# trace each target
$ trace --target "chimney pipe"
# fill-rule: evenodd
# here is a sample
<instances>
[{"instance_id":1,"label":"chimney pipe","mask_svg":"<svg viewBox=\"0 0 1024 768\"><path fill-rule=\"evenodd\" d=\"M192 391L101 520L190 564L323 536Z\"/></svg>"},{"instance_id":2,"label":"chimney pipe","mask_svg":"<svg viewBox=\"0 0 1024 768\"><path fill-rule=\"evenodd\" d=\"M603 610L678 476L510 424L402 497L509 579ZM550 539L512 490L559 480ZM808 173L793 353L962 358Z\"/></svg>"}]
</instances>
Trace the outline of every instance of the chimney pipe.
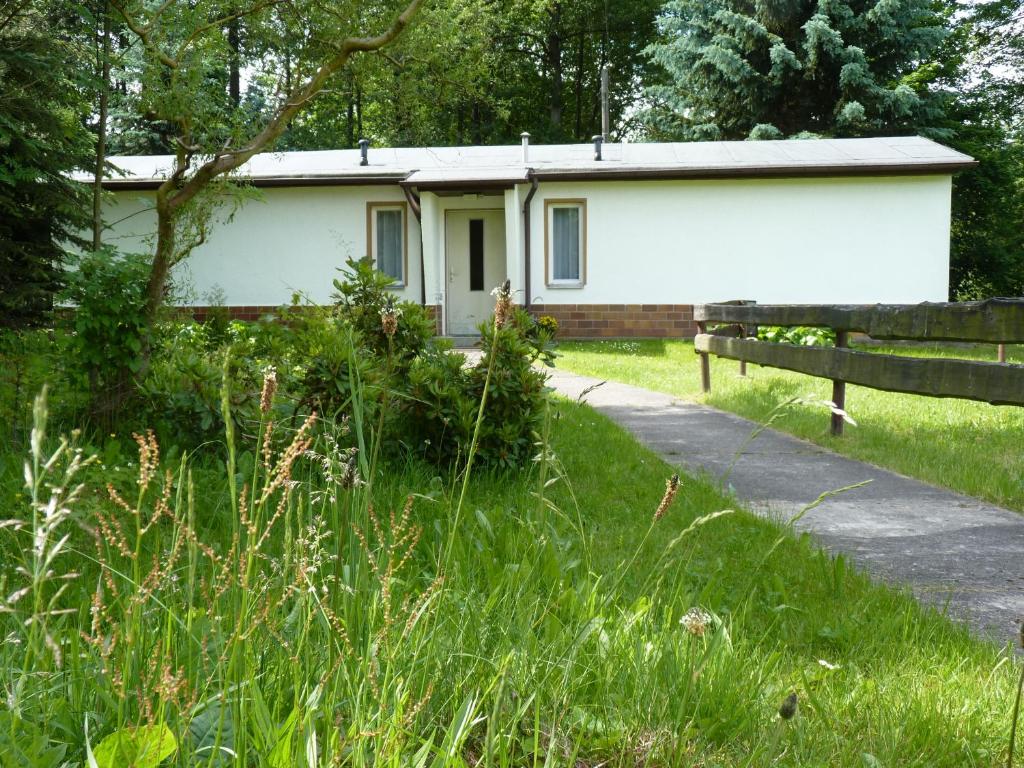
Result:
<instances>
[{"instance_id":1,"label":"chimney pipe","mask_svg":"<svg viewBox=\"0 0 1024 768\"><path fill-rule=\"evenodd\" d=\"M601 134L593 136L594 150L594 161L602 161L602 146L604 139Z\"/></svg>"},{"instance_id":2,"label":"chimney pipe","mask_svg":"<svg viewBox=\"0 0 1024 768\"><path fill-rule=\"evenodd\" d=\"M529 148L530 134L526 132L521 133L522 153L522 162L525 164L529 162Z\"/></svg>"},{"instance_id":3,"label":"chimney pipe","mask_svg":"<svg viewBox=\"0 0 1024 768\"><path fill-rule=\"evenodd\" d=\"M610 132L609 99L609 65L605 64L601 70L601 83L602 135L604 140L608 141Z\"/></svg>"},{"instance_id":4,"label":"chimney pipe","mask_svg":"<svg viewBox=\"0 0 1024 768\"><path fill-rule=\"evenodd\" d=\"M360 166L368 166L368 149L370 142L367 138L361 138L358 142L361 155Z\"/></svg>"}]
</instances>

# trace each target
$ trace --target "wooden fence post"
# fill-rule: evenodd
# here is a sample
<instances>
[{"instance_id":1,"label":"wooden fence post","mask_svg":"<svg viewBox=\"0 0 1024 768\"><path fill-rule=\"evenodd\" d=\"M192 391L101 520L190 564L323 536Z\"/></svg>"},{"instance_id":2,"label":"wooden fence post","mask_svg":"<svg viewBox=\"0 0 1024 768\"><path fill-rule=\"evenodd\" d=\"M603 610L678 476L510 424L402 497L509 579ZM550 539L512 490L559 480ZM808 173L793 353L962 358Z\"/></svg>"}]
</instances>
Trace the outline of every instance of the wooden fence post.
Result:
<instances>
[{"instance_id":1,"label":"wooden fence post","mask_svg":"<svg viewBox=\"0 0 1024 768\"><path fill-rule=\"evenodd\" d=\"M1006 363L1006 346L1003 342L997 345L997 361L1000 363Z\"/></svg>"},{"instance_id":2,"label":"wooden fence post","mask_svg":"<svg viewBox=\"0 0 1024 768\"><path fill-rule=\"evenodd\" d=\"M710 392L711 388L710 365L709 354L703 351L700 356L702 390L705 394ZM706 333L706 322L698 320L697 325L698 334L702 334Z\"/></svg>"},{"instance_id":3,"label":"wooden fence post","mask_svg":"<svg viewBox=\"0 0 1024 768\"><path fill-rule=\"evenodd\" d=\"M747 364L746 360L741 360L739 367L739 374L742 378L747 376ZM740 324L738 327L738 338L742 340L747 337L746 329L745 325Z\"/></svg>"},{"instance_id":4,"label":"wooden fence post","mask_svg":"<svg viewBox=\"0 0 1024 768\"><path fill-rule=\"evenodd\" d=\"M845 381L841 380L833 380L833 387L832 400L837 408L845 411ZM834 413L831 416L831 432L832 436L839 437L843 436L844 428L844 420L841 415ZM848 345L848 331L836 329L835 348L846 348Z\"/></svg>"},{"instance_id":5,"label":"wooden fence post","mask_svg":"<svg viewBox=\"0 0 1024 768\"><path fill-rule=\"evenodd\" d=\"M746 324L739 324L739 338L744 339L750 336L757 337L757 326L750 327ZM740 360L740 377L747 377L747 360ZM744 306L754 305L758 302L754 300L740 300L737 304Z\"/></svg>"}]
</instances>

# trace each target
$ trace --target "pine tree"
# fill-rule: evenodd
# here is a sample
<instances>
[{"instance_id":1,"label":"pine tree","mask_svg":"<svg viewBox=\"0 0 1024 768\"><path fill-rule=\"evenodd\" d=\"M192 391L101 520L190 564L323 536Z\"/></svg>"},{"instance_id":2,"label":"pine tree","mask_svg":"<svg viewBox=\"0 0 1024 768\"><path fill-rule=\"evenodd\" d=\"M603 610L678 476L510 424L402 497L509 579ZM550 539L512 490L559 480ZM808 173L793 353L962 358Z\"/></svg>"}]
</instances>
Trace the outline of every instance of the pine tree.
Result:
<instances>
[{"instance_id":1,"label":"pine tree","mask_svg":"<svg viewBox=\"0 0 1024 768\"><path fill-rule=\"evenodd\" d=\"M80 82L75 82L75 52L53 32L60 20L49 17L45 3L26 2L0 21L0 160L0 327L21 328L44 322L61 281L65 246L76 241L90 223L86 188L69 180L68 171L91 165L92 140L81 119L87 111Z\"/></svg>"},{"instance_id":2,"label":"pine tree","mask_svg":"<svg viewBox=\"0 0 1024 768\"><path fill-rule=\"evenodd\" d=\"M697 140L789 137L804 134L851 136L928 132L940 121L942 94L928 88L943 69L934 59L946 35L945 19L929 0L669 0L660 21L664 40L649 47L647 52L664 71L666 81L647 90L653 105L646 117L655 136Z\"/></svg>"}]
</instances>

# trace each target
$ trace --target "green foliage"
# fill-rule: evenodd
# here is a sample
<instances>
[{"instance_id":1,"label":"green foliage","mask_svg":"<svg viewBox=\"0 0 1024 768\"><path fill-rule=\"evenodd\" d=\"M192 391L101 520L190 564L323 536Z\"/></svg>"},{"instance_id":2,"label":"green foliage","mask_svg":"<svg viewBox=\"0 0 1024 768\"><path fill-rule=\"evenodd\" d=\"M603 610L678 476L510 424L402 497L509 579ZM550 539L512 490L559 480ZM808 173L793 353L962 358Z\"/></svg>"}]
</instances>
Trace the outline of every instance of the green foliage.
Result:
<instances>
[{"instance_id":1,"label":"green foliage","mask_svg":"<svg viewBox=\"0 0 1024 768\"><path fill-rule=\"evenodd\" d=\"M474 365L467 367L464 355L451 353L441 346L418 358L409 372L409 393L404 405L410 444L433 462L448 464L466 458L472 444L478 413L482 416L478 428L475 460L487 466L507 468L524 466L534 455L534 445L546 408L545 374L533 366L538 360L550 365L554 356L550 335L526 311L516 308L502 327L492 321L480 325L482 355ZM486 390L486 398L482 412L479 406Z\"/></svg>"},{"instance_id":2,"label":"green foliage","mask_svg":"<svg viewBox=\"0 0 1024 768\"><path fill-rule=\"evenodd\" d=\"M168 768L437 766L615 765L832 766L867 764L866 752L885 765L945 768L994 764L1004 755L1007 711L1019 665L1012 652L982 641L901 593L881 587L849 565L767 520L746 513L714 514L732 504L711 483L685 477L666 515L652 521L672 469L588 407L560 401L541 431L532 473L473 473L463 503L452 491L465 465L441 473L412 459L380 466L371 484L344 486L323 472L322 458L343 435L328 429L306 444L310 433L262 420L260 437L239 434L212 456L193 453L161 461L141 451L145 472L94 465L66 484L59 473L38 477L44 507L50 490L86 483L78 499L60 498L61 517L44 538L70 545L41 572L56 596L31 659L22 641L0 644L0 766L89 766L89 743L99 768L116 749L118 766L145 765L168 750L168 731L178 748L160 764ZM4 508L15 525L0 527L2 599L11 601L24 587L34 509L19 501ZM16 603L17 613L0 612L1 636L25 636L27 604ZM2 445L0 456L19 470L0 477L0 494L22 489L21 456ZM778 706L795 692L800 702L795 718L782 722ZM29 455L29 465L46 467L46 452ZM266 443L270 459L248 462ZM242 481L226 471L237 463Z\"/></svg>"},{"instance_id":3,"label":"green foliage","mask_svg":"<svg viewBox=\"0 0 1024 768\"><path fill-rule=\"evenodd\" d=\"M641 52L656 36L655 18L662 0L549 2L534 0L448 0L425 6L416 23L395 45L388 56L360 59L292 125L281 141L288 149L322 149L354 146L362 134L386 146L414 146L518 143L521 131L529 131L535 142L587 141L601 131L600 66L610 64L610 113L612 130L617 136L636 133L634 109L652 65Z\"/></svg>"},{"instance_id":4,"label":"green foliage","mask_svg":"<svg viewBox=\"0 0 1024 768\"><path fill-rule=\"evenodd\" d=\"M471 383L465 355L451 351L439 343L415 360L409 370L409 391L403 409L411 429L408 440L413 448L433 463L444 464L462 458L462 452L468 450L479 404L470 397Z\"/></svg>"},{"instance_id":5,"label":"green foliage","mask_svg":"<svg viewBox=\"0 0 1024 768\"><path fill-rule=\"evenodd\" d=\"M420 305L395 301L388 288L392 281L363 262L350 262L345 279L335 282L340 302L330 308L295 305L258 324L230 322L225 330L215 325L169 324L155 337L150 362L138 384L139 399L120 414L122 426L138 431L153 427L162 439L182 446L217 442L223 429L224 364L227 359L227 397L236 433L250 434L260 420L260 393L266 372L275 371L278 417L291 419L315 412L326 422L371 425L379 436L379 452L390 458L410 451L445 467L468 456L481 403L486 388L486 405L478 433L477 462L485 466L520 467L527 465L546 401L545 377L533 363L551 365L554 355L551 329L520 310L513 311L500 329L492 322L481 325L483 356L472 367L443 340L433 338L434 322Z\"/></svg>"},{"instance_id":6,"label":"green foliage","mask_svg":"<svg viewBox=\"0 0 1024 768\"><path fill-rule=\"evenodd\" d=\"M238 431L249 430L258 419L259 401L264 371L272 365L260 343L260 335L242 323L233 323L226 330L226 338L220 339L218 329L202 325L189 324L178 327L177 332L166 334L153 354L144 378L138 384L139 402L132 418L137 429L153 428L165 442L183 445L196 445L219 439L223 432L222 399L225 359L227 363L227 385L232 417Z\"/></svg>"},{"instance_id":7,"label":"green foliage","mask_svg":"<svg viewBox=\"0 0 1024 768\"><path fill-rule=\"evenodd\" d=\"M166 759L174 755L177 750L177 740L166 724L146 725L118 730L110 734L99 743L93 752L96 768L121 768L126 765L135 768L156 768Z\"/></svg>"},{"instance_id":8,"label":"green foliage","mask_svg":"<svg viewBox=\"0 0 1024 768\"><path fill-rule=\"evenodd\" d=\"M664 83L652 85L647 92L655 105L647 117L654 135L692 140L723 139L771 139L801 135L852 136L911 133L930 130L934 134L942 114L940 96L931 86L940 71L933 65L946 33L944 12L927 0L912 0L901 4L838 2L750 4L732 0L668 0L660 21L665 40L648 47L650 57L665 73Z\"/></svg>"},{"instance_id":9,"label":"green foliage","mask_svg":"<svg viewBox=\"0 0 1024 768\"><path fill-rule=\"evenodd\" d=\"M65 760L67 749L67 744L53 744L40 729L33 724L24 722L12 712L0 710L0 768L57 768L66 765Z\"/></svg>"},{"instance_id":10,"label":"green foliage","mask_svg":"<svg viewBox=\"0 0 1024 768\"><path fill-rule=\"evenodd\" d=\"M390 357L392 364L403 369L408 363L425 349L435 333L435 323L422 306L410 301L396 302L393 294L388 290L395 282L393 278L375 269L368 257L360 260L348 259L342 280L334 280L339 317L349 324L369 351L381 358ZM387 333L383 319L384 313L392 313L400 319L392 335Z\"/></svg>"},{"instance_id":11,"label":"green foliage","mask_svg":"<svg viewBox=\"0 0 1024 768\"><path fill-rule=\"evenodd\" d=\"M548 335L552 339L556 338L559 328L559 323L555 317L548 315L541 315L537 320L540 329Z\"/></svg>"},{"instance_id":12,"label":"green foliage","mask_svg":"<svg viewBox=\"0 0 1024 768\"><path fill-rule=\"evenodd\" d=\"M372 419L377 412L377 406L382 389L387 383L387 373L381 361L363 345L363 338L352 324L336 313L309 308L298 318L291 321L289 330L294 346L295 359L304 367L304 373L297 383L296 393L301 403L328 418L340 418L346 413L351 415L358 406L360 419ZM362 388L373 396L357 401L352 400L354 393Z\"/></svg>"},{"instance_id":13,"label":"green foliage","mask_svg":"<svg viewBox=\"0 0 1024 768\"><path fill-rule=\"evenodd\" d=\"M81 117L89 111L81 90L81 82L87 75L76 66L81 52L66 38L65 21L55 4L32 0L5 6L0 15L0 155L0 301L0 326L19 328L36 326L50 320L54 296L61 286L66 245L79 241L77 235L88 223L85 190L67 177L72 170L89 165L92 143Z\"/></svg>"},{"instance_id":14,"label":"green foliage","mask_svg":"<svg viewBox=\"0 0 1024 768\"><path fill-rule=\"evenodd\" d=\"M794 344L804 346L835 346L835 332L829 328L823 328L796 326L759 326L757 338L769 342Z\"/></svg>"},{"instance_id":15,"label":"green foliage","mask_svg":"<svg viewBox=\"0 0 1024 768\"><path fill-rule=\"evenodd\" d=\"M539 359L551 364L552 354L548 346L550 339L530 315L520 308L516 308L504 326L484 324L480 326L483 357L469 374L471 398L476 402L483 396L485 385L487 390L484 414L478 439L478 456L485 463L503 467L521 466L532 457L546 402L545 374L532 365Z\"/></svg>"},{"instance_id":16,"label":"green foliage","mask_svg":"<svg viewBox=\"0 0 1024 768\"><path fill-rule=\"evenodd\" d=\"M144 291L149 272L149 260L141 254L118 254L107 248L103 251L82 255L68 274L63 299L74 306L71 318L72 334L69 348L75 367L86 376L97 412L111 415L131 392L132 377L139 372L144 360L144 346L147 342L147 325L144 312Z\"/></svg>"}]
</instances>

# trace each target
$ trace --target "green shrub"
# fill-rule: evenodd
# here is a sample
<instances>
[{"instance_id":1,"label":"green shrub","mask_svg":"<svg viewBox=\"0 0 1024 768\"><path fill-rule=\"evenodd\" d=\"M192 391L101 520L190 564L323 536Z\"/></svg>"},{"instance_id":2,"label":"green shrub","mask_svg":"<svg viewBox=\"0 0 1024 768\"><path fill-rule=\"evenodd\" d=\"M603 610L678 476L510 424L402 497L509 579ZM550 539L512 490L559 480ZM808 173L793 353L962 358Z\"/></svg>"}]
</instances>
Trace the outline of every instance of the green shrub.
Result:
<instances>
[{"instance_id":1,"label":"green shrub","mask_svg":"<svg viewBox=\"0 0 1024 768\"><path fill-rule=\"evenodd\" d=\"M797 326L793 327L783 326L761 326L758 330L758 339L775 343L785 343L803 346L832 346L835 342L835 333L832 329L824 328Z\"/></svg>"},{"instance_id":2,"label":"green shrub","mask_svg":"<svg viewBox=\"0 0 1024 768\"><path fill-rule=\"evenodd\" d=\"M545 381L547 376L533 365L539 358L550 364L552 355L547 335L525 310L517 308L511 312L508 320L503 326L496 323L480 325L483 355L479 363L470 372L470 396L478 403L487 384L487 395L478 443L478 460L484 464L506 467L521 466L530 459L537 432L543 417L546 396Z\"/></svg>"},{"instance_id":3,"label":"green shrub","mask_svg":"<svg viewBox=\"0 0 1024 768\"><path fill-rule=\"evenodd\" d=\"M547 333L551 339L555 338L559 329L559 323L555 317L548 315L542 315L537 318L537 323L540 329Z\"/></svg>"},{"instance_id":4,"label":"green shrub","mask_svg":"<svg viewBox=\"0 0 1024 768\"><path fill-rule=\"evenodd\" d=\"M350 259L346 262L347 270L342 270L344 279L334 281L339 316L357 332L365 349L380 357L391 357L393 366L403 371L415 357L425 350L435 334L435 323L424 307L409 301L397 301L389 289L395 282L393 278L374 269L368 259L356 260ZM389 334L382 319L386 315L398 318L397 327Z\"/></svg>"},{"instance_id":5,"label":"green shrub","mask_svg":"<svg viewBox=\"0 0 1024 768\"><path fill-rule=\"evenodd\" d=\"M295 384L295 396L301 405L333 420L347 414L352 415L358 404L358 419L371 420L377 411L375 405L379 399L385 376L381 362L363 348L363 336L345 319L333 311L310 308L288 322L288 330L301 374Z\"/></svg>"},{"instance_id":6,"label":"green shrub","mask_svg":"<svg viewBox=\"0 0 1024 768\"><path fill-rule=\"evenodd\" d=\"M402 403L405 428L404 441L431 462L441 464L457 460L463 451L468 451L479 404L471 395L472 385L469 371L466 367L466 356L450 350L450 345L438 343L414 360L408 372L408 392Z\"/></svg>"},{"instance_id":7,"label":"green shrub","mask_svg":"<svg viewBox=\"0 0 1024 768\"><path fill-rule=\"evenodd\" d=\"M409 376L409 395L406 409L409 441L434 462L447 463L464 459L469 453L482 396L487 392L478 438L476 461L483 465L502 467L523 466L531 457L537 431L543 418L546 399L545 375L533 365L538 361L551 365L553 354L550 333L523 310L507 309L504 324L492 321L480 325L482 357L474 366L467 368L465 356L440 348L421 356L411 368Z\"/></svg>"},{"instance_id":8,"label":"green shrub","mask_svg":"<svg viewBox=\"0 0 1024 768\"><path fill-rule=\"evenodd\" d=\"M109 249L80 256L67 277L67 285L61 299L75 306L71 319L72 334L69 347L72 366L86 376L91 397L93 414L105 425L113 422L132 394L133 378L143 365L147 323L145 317L145 288L149 274L149 264L146 256L139 254L119 254Z\"/></svg>"},{"instance_id":9,"label":"green shrub","mask_svg":"<svg viewBox=\"0 0 1024 768\"><path fill-rule=\"evenodd\" d=\"M374 271L366 262L349 261L345 280L335 281L340 300L332 308L294 305L259 323L162 323L152 341L149 365L136 382L140 395L133 410L121 411L122 425L137 430L152 426L163 441L192 446L218 440L223 430L221 392L226 359L230 406L236 434L250 433L259 420L260 389L265 372L274 368L278 387L277 407L281 418L294 419L314 411L328 423L350 418L356 426L349 439L370 438L384 455L398 456L411 451L437 464L449 464L467 459L476 432L478 464L502 467L522 466L530 459L537 429L545 408L545 376L533 364L553 362L553 327L512 306L507 288L499 295L497 317L480 327L483 357L469 368L464 355L452 352L450 344L433 336L434 323L422 306L396 301L388 289L391 279ZM479 430L475 427L486 388L487 394Z\"/></svg>"},{"instance_id":10,"label":"green shrub","mask_svg":"<svg viewBox=\"0 0 1024 768\"><path fill-rule=\"evenodd\" d=\"M258 421L258 407L264 367L247 349L236 349L230 344L208 348L197 345L180 344L167 348L154 357L146 376L139 385L142 402L139 429L144 425L154 428L163 441L183 445L195 445L221 439L223 432L221 389L225 380L224 361L228 361L227 382L229 398L237 431L245 431Z\"/></svg>"}]
</instances>

